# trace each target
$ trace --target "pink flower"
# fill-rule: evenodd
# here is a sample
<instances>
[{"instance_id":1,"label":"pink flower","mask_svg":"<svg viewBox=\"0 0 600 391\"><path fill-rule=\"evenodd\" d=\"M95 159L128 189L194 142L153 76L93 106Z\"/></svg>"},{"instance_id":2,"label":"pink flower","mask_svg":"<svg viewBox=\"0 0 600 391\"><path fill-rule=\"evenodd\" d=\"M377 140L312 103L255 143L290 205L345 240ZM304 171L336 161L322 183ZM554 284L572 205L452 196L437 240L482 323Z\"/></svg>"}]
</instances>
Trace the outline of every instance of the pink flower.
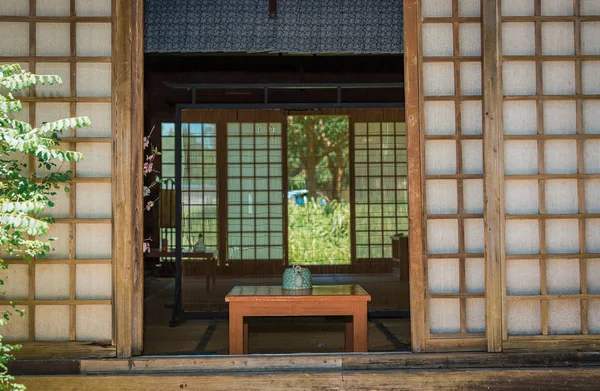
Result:
<instances>
[{"instance_id":1,"label":"pink flower","mask_svg":"<svg viewBox=\"0 0 600 391\"><path fill-rule=\"evenodd\" d=\"M150 250L150 245L149 243L144 241L143 244L143 252L148 252L149 254Z\"/></svg>"},{"instance_id":2,"label":"pink flower","mask_svg":"<svg viewBox=\"0 0 600 391\"><path fill-rule=\"evenodd\" d=\"M143 196L145 197L150 195L151 191L150 192L150 187L146 186L144 186L143 189Z\"/></svg>"},{"instance_id":3,"label":"pink flower","mask_svg":"<svg viewBox=\"0 0 600 391\"><path fill-rule=\"evenodd\" d=\"M144 169L144 173L151 173L153 170L153 163L151 162L146 162L143 167Z\"/></svg>"},{"instance_id":4,"label":"pink flower","mask_svg":"<svg viewBox=\"0 0 600 391\"><path fill-rule=\"evenodd\" d=\"M146 148L149 146L149 141L148 137L144 137L143 140L143 147Z\"/></svg>"},{"instance_id":5,"label":"pink flower","mask_svg":"<svg viewBox=\"0 0 600 391\"><path fill-rule=\"evenodd\" d=\"M154 154L148 155L146 157L146 161L151 162L153 162L154 158L155 158L156 154L152 153Z\"/></svg>"},{"instance_id":6,"label":"pink flower","mask_svg":"<svg viewBox=\"0 0 600 391\"><path fill-rule=\"evenodd\" d=\"M154 201L148 201L145 207L146 211L150 211L154 205Z\"/></svg>"}]
</instances>

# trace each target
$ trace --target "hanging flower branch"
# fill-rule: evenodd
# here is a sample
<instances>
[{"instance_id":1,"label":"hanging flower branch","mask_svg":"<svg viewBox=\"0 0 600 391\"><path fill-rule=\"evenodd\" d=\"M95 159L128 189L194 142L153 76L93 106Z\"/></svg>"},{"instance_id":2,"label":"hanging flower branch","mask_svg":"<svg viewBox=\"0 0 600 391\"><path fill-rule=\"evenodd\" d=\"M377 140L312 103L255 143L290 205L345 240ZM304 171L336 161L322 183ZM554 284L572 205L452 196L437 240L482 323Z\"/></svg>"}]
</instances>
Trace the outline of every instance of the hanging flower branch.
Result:
<instances>
[{"instance_id":1,"label":"hanging flower branch","mask_svg":"<svg viewBox=\"0 0 600 391\"><path fill-rule=\"evenodd\" d=\"M154 165L156 156L161 154L158 150L158 148L151 144L150 139L155 128L153 126L148 135L144 136L143 143L144 151L148 151L145 155L145 160L143 166L143 173L144 177L152 178L152 179L149 185L143 187L144 209L149 212L152 209L159 198L149 199L151 196L153 188L161 183L161 179L159 176L159 171L155 169ZM143 252L150 252L150 243L153 239L150 237L143 240Z\"/></svg>"}]
</instances>

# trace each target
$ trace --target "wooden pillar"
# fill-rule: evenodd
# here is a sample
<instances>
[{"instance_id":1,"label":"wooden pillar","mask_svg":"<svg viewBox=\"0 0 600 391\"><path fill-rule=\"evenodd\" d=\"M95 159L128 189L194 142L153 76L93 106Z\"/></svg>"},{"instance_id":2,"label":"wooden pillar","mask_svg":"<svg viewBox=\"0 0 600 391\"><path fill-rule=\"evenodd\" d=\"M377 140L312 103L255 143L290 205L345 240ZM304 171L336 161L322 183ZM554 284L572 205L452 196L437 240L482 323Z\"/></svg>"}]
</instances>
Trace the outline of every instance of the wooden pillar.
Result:
<instances>
[{"instance_id":1,"label":"wooden pillar","mask_svg":"<svg viewBox=\"0 0 600 391\"><path fill-rule=\"evenodd\" d=\"M482 17L483 69L482 73L483 81L483 112L484 178L484 214L485 244L484 255L486 268L485 277L486 301L486 332L488 351L493 352L502 351L502 258L504 253L503 184L503 127L502 86L501 5L499 0L482 0Z\"/></svg>"},{"instance_id":2,"label":"wooden pillar","mask_svg":"<svg viewBox=\"0 0 600 391\"><path fill-rule=\"evenodd\" d=\"M142 249L143 221L142 208L143 106L143 0L121 1L113 0L113 26L112 30L113 66L113 163L112 170L113 192L113 224L114 337L118 357L126 357L141 353L142 344L143 294L143 266Z\"/></svg>"},{"instance_id":3,"label":"wooden pillar","mask_svg":"<svg viewBox=\"0 0 600 391\"><path fill-rule=\"evenodd\" d=\"M420 77L419 46L419 14L418 9L420 0L404 0L404 25L405 47L404 59L405 67L405 92L407 140L409 222L409 239L410 257L409 262L410 284L410 300L412 347L414 352L424 351L425 347L426 334L425 325L425 295L423 253L423 218L421 164L421 111L419 84Z\"/></svg>"}]
</instances>

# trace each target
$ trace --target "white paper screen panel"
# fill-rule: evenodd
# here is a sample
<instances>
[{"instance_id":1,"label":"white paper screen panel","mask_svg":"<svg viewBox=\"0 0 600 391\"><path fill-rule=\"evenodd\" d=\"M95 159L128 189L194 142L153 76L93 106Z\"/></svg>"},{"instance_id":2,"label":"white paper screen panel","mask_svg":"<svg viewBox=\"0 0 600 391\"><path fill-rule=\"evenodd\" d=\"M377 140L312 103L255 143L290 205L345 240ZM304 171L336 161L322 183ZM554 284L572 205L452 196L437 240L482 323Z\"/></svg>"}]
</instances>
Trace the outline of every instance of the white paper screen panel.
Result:
<instances>
[{"instance_id":1,"label":"white paper screen panel","mask_svg":"<svg viewBox=\"0 0 600 391\"><path fill-rule=\"evenodd\" d=\"M479 17L481 14L481 5L480 0L459 0L458 6L459 8L459 17Z\"/></svg>"},{"instance_id":2,"label":"white paper screen panel","mask_svg":"<svg viewBox=\"0 0 600 391\"><path fill-rule=\"evenodd\" d=\"M449 23L440 24L431 23L423 25L423 56L453 56L453 25Z\"/></svg>"},{"instance_id":3,"label":"white paper screen panel","mask_svg":"<svg viewBox=\"0 0 600 391\"><path fill-rule=\"evenodd\" d=\"M546 249L549 254L571 254L579 252L579 236L578 221L575 219L548 219L545 224L546 232Z\"/></svg>"},{"instance_id":4,"label":"white paper screen panel","mask_svg":"<svg viewBox=\"0 0 600 391\"><path fill-rule=\"evenodd\" d=\"M600 54L600 41L598 38L600 35L600 22L585 22L581 24L581 45L582 53L586 55L596 55Z\"/></svg>"},{"instance_id":5,"label":"white paper screen panel","mask_svg":"<svg viewBox=\"0 0 600 391\"><path fill-rule=\"evenodd\" d=\"M77 137L111 137L112 118L111 103L77 103L76 108L77 115L87 115L91 122L91 126L77 129L76 133Z\"/></svg>"},{"instance_id":6,"label":"white paper screen panel","mask_svg":"<svg viewBox=\"0 0 600 391\"><path fill-rule=\"evenodd\" d=\"M531 55L535 54L535 27L534 23L503 23L502 30L503 54L506 55Z\"/></svg>"},{"instance_id":7,"label":"white paper screen panel","mask_svg":"<svg viewBox=\"0 0 600 391\"><path fill-rule=\"evenodd\" d=\"M0 36L5 37L11 37L11 39L4 39L0 40L0 52L5 56L25 56L29 55L29 24L20 22L0 22Z\"/></svg>"},{"instance_id":8,"label":"white paper screen panel","mask_svg":"<svg viewBox=\"0 0 600 391\"><path fill-rule=\"evenodd\" d=\"M70 56L70 23L36 23L36 56Z\"/></svg>"},{"instance_id":9,"label":"white paper screen panel","mask_svg":"<svg viewBox=\"0 0 600 391\"><path fill-rule=\"evenodd\" d=\"M112 215L112 197L111 184L88 184L82 183L77 185L76 210L76 218L110 218Z\"/></svg>"},{"instance_id":10,"label":"white paper screen panel","mask_svg":"<svg viewBox=\"0 0 600 391\"><path fill-rule=\"evenodd\" d=\"M548 302L548 324L549 334L581 334L581 308L579 300L553 300Z\"/></svg>"},{"instance_id":11,"label":"white paper screen panel","mask_svg":"<svg viewBox=\"0 0 600 391\"><path fill-rule=\"evenodd\" d=\"M7 16L28 16L29 12L29 0L13 0L7 1L0 2L0 15Z\"/></svg>"},{"instance_id":12,"label":"white paper screen panel","mask_svg":"<svg viewBox=\"0 0 600 391\"><path fill-rule=\"evenodd\" d=\"M544 134L575 134L577 130L576 120L577 114L576 104L574 100L568 100L564 101L547 101L543 102L543 114Z\"/></svg>"},{"instance_id":13,"label":"white paper screen panel","mask_svg":"<svg viewBox=\"0 0 600 391\"><path fill-rule=\"evenodd\" d=\"M436 220L428 219L427 224L428 252L432 254L450 254L458 252L458 229L459 229L457 220L443 219L445 220L440 219Z\"/></svg>"},{"instance_id":14,"label":"white paper screen panel","mask_svg":"<svg viewBox=\"0 0 600 391\"><path fill-rule=\"evenodd\" d=\"M94 265L80 264L76 266L76 299L81 300L110 299L112 296L112 269L111 265L103 264Z\"/></svg>"},{"instance_id":15,"label":"white paper screen panel","mask_svg":"<svg viewBox=\"0 0 600 391\"><path fill-rule=\"evenodd\" d=\"M538 222L534 220L507 220L505 226L505 230L506 254L539 254L539 233Z\"/></svg>"},{"instance_id":16,"label":"white paper screen panel","mask_svg":"<svg viewBox=\"0 0 600 391\"><path fill-rule=\"evenodd\" d=\"M46 240L49 238L55 238L56 240L51 242L52 250L45 256L48 258L56 258L65 259L69 257L69 224L55 223L50 226L47 237L42 237L42 240Z\"/></svg>"},{"instance_id":17,"label":"white paper screen panel","mask_svg":"<svg viewBox=\"0 0 600 391\"><path fill-rule=\"evenodd\" d=\"M12 300L27 299L29 291L29 269L30 265L25 265L13 264L8 268L0 271L0 279L4 282L0 291L1 300Z\"/></svg>"},{"instance_id":18,"label":"white paper screen panel","mask_svg":"<svg viewBox=\"0 0 600 391\"><path fill-rule=\"evenodd\" d=\"M527 214L539 214L539 205L538 182L534 180L506 180L504 183L505 209L505 213L510 215Z\"/></svg>"},{"instance_id":19,"label":"white paper screen panel","mask_svg":"<svg viewBox=\"0 0 600 391\"><path fill-rule=\"evenodd\" d=\"M70 0L36 0L36 16L70 16Z\"/></svg>"},{"instance_id":20,"label":"white paper screen panel","mask_svg":"<svg viewBox=\"0 0 600 391\"><path fill-rule=\"evenodd\" d=\"M456 142L448 140L430 140L425 143L426 171L427 174L456 174L457 170L456 151Z\"/></svg>"},{"instance_id":21,"label":"white paper screen panel","mask_svg":"<svg viewBox=\"0 0 600 391\"><path fill-rule=\"evenodd\" d=\"M461 62L460 67L460 88L461 94L466 96L481 95L482 93L482 77L481 62Z\"/></svg>"},{"instance_id":22,"label":"white paper screen panel","mask_svg":"<svg viewBox=\"0 0 600 391\"><path fill-rule=\"evenodd\" d=\"M77 234L76 251L76 258L111 258L112 254L112 232L110 224L77 224L76 230Z\"/></svg>"},{"instance_id":23,"label":"white paper screen panel","mask_svg":"<svg viewBox=\"0 0 600 391\"><path fill-rule=\"evenodd\" d=\"M69 299L69 265L51 264L43 264L41 261L35 265L35 298L42 300L52 300Z\"/></svg>"},{"instance_id":24,"label":"white paper screen panel","mask_svg":"<svg viewBox=\"0 0 600 391\"><path fill-rule=\"evenodd\" d=\"M77 23L77 35L76 54L79 56L111 56L111 24L107 23Z\"/></svg>"},{"instance_id":25,"label":"white paper screen panel","mask_svg":"<svg viewBox=\"0 0 600 391\"><path fill-rule=\"evenodd\" d=\"M571 95L575 94L575 62L567 61L544 61L542 64L543 86L543 92L547 95Z\"/></svg>"},{"instance_id":26,"label":"white paper screen panel","mask_svg":"<svg viewBox=\"0 0 600 391\"><path fill-rule=\"evenodd\" d=\"M84 97L110 97L111 93L111 64L107 63L77 63L77 81L76 90L77 96Z\"/></svg>"},{"instance_id":27,"label":"white paper screen panel","mask_svg":"<svg viewBox=\"0 0 600 391\"><path fill-rule=\"evenodd\" d=\"M585 181L585 213L600 213L600 179L591 179Z\"/></svg>"},{"instance_id":28,"label":"white paper screen panel","mask_svg":"<svg viewBox=\"0 0 600 391\"><path fill-rule=\"evenodd\" d=\"M430 293L459 293L460 289L459 269L460 267L458 259L429 259L428 288Z\"/></svg>"},{"instance_id":29,"label":"white paper screen panel","mask_svg":"<svg viewBox=\"0 0 600 391\"><path fill-rule=\"evenodd\" d=\"M546 212L550 214L578 214L578 184L576 179L568 179L566 180L548 180L545 184L545 192Z\"/></svg>"},{"instance_id":30,"label":"white paper screen panel","mask_svg":"<svg viewBox=\"0 0 600 391\"><path fill-rule=\"evenodd\" d=\"M465 213L474 214L480 213L481 215L484 211L483 198L483 179L470 179L463 181L463 199L464 205L463 205Z\"/></svg>"},{"instance_id":31,"label":"white paper screen panel","mask_svg":"<svg viewBox=\"0 0 600 391\"><path fill-rule=\"evenodd\" d=\"M41 103L36 103L36 109L35 126L41 126L45 122L53 121L69 117L70 109L69 103L39 102ZM63 137L72 135L70 130L63 133Z\"/></svg>"},{"instance_id":32,"label":"white paper screen panel","mask_svg":"<svg viewBox=\"0 0 600 391\"><path fill-rule=\"evenodd\" d=\"M600 300L590 300L588 306L589 304L588 311L588 329L591 334L600 334Z\"/></svg>"},{"instance_id":33,"label":"white paper screen panel","mask_svg":"<svg viewBox=\"0 0 600 391\"><path fill-rule=\"evenodd\" d=\"M587 95L595 95L600 94L600 61L583 61L582 66L582 73L583 93Z\"/></svg>"},{"instance_id":34,"label":"white paper screen panel","mask_svg":"<svg viewBox=\"0 0 600 391\"><path fill-rule=\"evenodd\" d=\"M81 161L77 162L77 177L93 178L107 178L111 176L112 156L112 151L111 144L107 143L99 143L94 142L90 143L82 143L78 145L78 152L82 153L84 157Z\"/></svg>"},{"instance_id":35,"label":"white paper screen panel","mask_svg":"<svg viewBox=\"0 0 600 391\"><path fill-rule=\"evenodd\" d=\"M600 100L587 100L583 102L583 129L584 133L589 134L600 134Z\"/></svg>"},{"instance_id":36,"label":"white paper screen panel","mask_svg":"<svg viewBox=\"0 0 600 391\"><path fill-rule=\"evenodd\" d=\"M76 16L111 16L111 0L76 0L75 5Z\"/></svg>"},{"instance_id":37,"label":"white paper screen panel","mask_svg":"<svg viewBox=\"0 0 600 391\"><path fill-rule=\"evenodd\" d=\"M578 259L549 259L546 266L547 270L547 289L549 294L580 294L580 263Z\"/></svg>"},{"instance_id":38,"label":"white paper screen panel","mask_svg":"<svg viewBox=\"0 0 600 391\"><path fill-rule=\"evenodd\" d=\"M482 135L482 101L463 101L460 106L462 134L467 135Z\"/></svg>"},{"instance_id":39,"label":"white paper screen panel","mask_svg":"<svg viewBox=\"0 0 600 391\"><path fill-rule=\"evenodd\" d=\"M69 305L37 305L35 308L35 341L63 341L69 339Z\"/></svg>"},{"instance_id":40,"label":"white paper screen panel","mask_svg":"<svg viewBox=\"0 0 600 391\"><path fill-rule=\"evenodd\" d=\"M469 258L465 260L465 280L468 293L481 293L485 292L485 264L483 258Z\"/></svg>"},{"instance_id":41,"label":"white paper screen panel","mask_svg":"<svg viewBox=\"0 0 600 391\"><path fill-rule=\"evenodd\" d=\"M537 133L537 122L536 101L507 101L503 103L503 110L504 132L507 135L523 135L527 134L534 135Z\"/></svg>"},{"instance_id":42,"label":"white paper screen panel","mask_svg":"<svg viewBox=\"0 0 600 391\"><path fill-rule=\"evenodd\" d=\"M14 313L14 308L11 306L0 306L0 311L4 312L6 310L13 312L13 316L2 328L2 335L3 341L10 342L17 342L24 341L29 339L29 326L30 318L28 306L19 305L17 308L26 311L22 317Z\"/></svg>"},{"instance_id":43,"label":"white paper screen panel","mask_svg":"<svg viewBox=\"0 0 600 391\"><path fill-rule=\"evenodd\" d=\"M523 300L521 301L508 301L507 306L508 335L532 335L541 334L542 313L540 301L536 300Z\"/></svg>"},{"instance_id":44,"label":"white paper screen panel","mask_svg":"<svg viewBox=\"0 0 600 391\"><path fill-rule=\"evenodd\" d=\"M428 102L425 102L424 110L425 114L425 135L448 135L455 134L456 130L455 117L456 119L455 106L454 102L445 102L432 101Z\"/></svg>"},{"instance_id":45,"label":"white paper screen panel","mask_svg":"<svg viewBox=\"0 0 600 391\"><path fill-rule=\"evenodd\" d=\"M596 0L581 0L581 14L584 15L593 15L597 16L600 15L600 3Z\"/></svg>"},{"instance_id":46,"label":"white paper screen panel","mask_svg":"<svg viewBox=\"0 0 600 391\"><path fill-rule=\"evenodd\" d=\"M422 8L422 17L451 17L453 12L452 11L452 0L422 0L421 4Z\"/></svg>"},{"instance_id":47,"label":"white paper screen panel","mask_svg":"<svg viewBox=\"0 0 600 391\"><path fill-rule=\"evenodd\" d=\"M511 260L513 259L507 261L506 266L506 291L508 295L536 295L540 294L540 274L539 259L533 259Z\"/></svg>"},{"instance_id":48,"label":"white paper screen panel","mask_svg":"<svg viewBox=\"0 0 600 391\"><path fill-rule=\"evenodd\" d=\"M535 95L536 89L536 79L535 62L514 61L514 62L505 62L503 66L503 90L505 95Z\"/></svg>"},{"instance_id":49,"label":"white paper screen panel","mask_svg":"<svg viewBox=\"0 0 600 391\"><path fill-rule=\"evenodd\" d=\"M112 338L112 309L110 305L78 305L76 308L76 340L81 341L110 341Z\"/></svg>"},{"instance_id":50,"label":"white paper screen panel","mask_svg":"<svg viewBox=\"0 0 600 391\"><path fill-rule=\"evenodd\" d=\"M572 16L574 13L573 0L541 0L541 14L544 16Z\"/></svg>"},{"instance_id":51,"label":"white paper screen panel","mask_svg":"<svg viewBox=\"0 0 600 391\"><path fill-rule=\"evenodd\" d=\"M430 214L456 214L458 209L457 190L457 180L429 180L426 182L427 202L427 212Z\"/></svg>"},{"instance_id":52,"label":"white paper screen panel","mask_svg":"<svg viewBox=\"0 0 600 391\"><path fill-rule=\"evenodd\" d=\"M481 25L478 23L461 23L459 26L459 48L461 56L481 56Z\"/></svg>"},{"instance_id":53,"label":"white paper screen panel","mask_svg":"<svg viewBox=\"0 0 600 391\"><path fill-rule=\"evenodd\" d=\"M457 299L429 299L429 314L430 330L432 334L445 333L456 333L460 332L460 301Z\"/></svg>"},{"instance_id":54,"label":"white paper screen panel","mask_svg":"<svg viewBox=\"0 0 600 391\"><path fill-rule=\"evenodd\" d=\"M37 63L36 68L36 73L46 75L56 75L60 77L62 81L62 84L44 85L36 86L36 96L41 97L66 97L70 96L70 76L71 72L69 63L54 63Z\"/></svg>"},{"instance_id":55,"label":"white paper screen panel","mask_svg":"<svg viewBox=\"0 0 600 391\"><path fill-rule=\"evenodd\" d=\"M502 8L501 12L503 16L534 16L534 1L512 0L502 0Z\"/></svg>"},{"instance_id":56,"label":"white paper screen panel","mask_svg":"<svg viewBox=\"0 0 600 391\"><path fill-rule=\"evenodd\" d=\"M596 259L588 259L586 266L586 282L588 290L588 293L595 294L600 293L600 258Z\"/></svg>"},{"instance_id":57,"label":"white paper screen panel","mask_svg":"<svg viewBox=\"0 0 600 391\"><path fill-rule=\"evenodd\" d=\"M485 332L485 298L470 298L466 300L466 326L467 332L472 333L481 333Z\"/></svg>"},{"instance_id":58,"label":"white paper screen panel","mask_svg":"<svg viewBox=\"0 0 600 391\"><path fill-rule=\"evenodd\" d=\"M556 23L542 23L542 54L547 55L574 55L574 23L570 22L558 22Z\"/></svg>"}]
</instances>

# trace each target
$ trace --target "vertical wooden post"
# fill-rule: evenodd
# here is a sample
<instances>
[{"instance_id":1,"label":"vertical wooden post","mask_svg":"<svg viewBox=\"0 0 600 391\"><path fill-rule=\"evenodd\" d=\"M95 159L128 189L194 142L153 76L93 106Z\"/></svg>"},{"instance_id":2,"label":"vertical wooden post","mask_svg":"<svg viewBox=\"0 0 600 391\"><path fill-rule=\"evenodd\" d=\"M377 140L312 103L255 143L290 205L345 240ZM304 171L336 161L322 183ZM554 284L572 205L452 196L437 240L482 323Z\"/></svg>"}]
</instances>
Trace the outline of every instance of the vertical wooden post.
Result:
<instances>
[{"instance_id":1,"label":"vertical wooden post","mask_svg":"<svg viewBox=\"0 0 600 391\"><path fill-rule=\"evenodd\" d=\"M425 304L423 248L423 212L421 178L422 173L421 164L420 97L419 82L420 78L419 69L419 4L420 0L404 0L404 26L405 48L404 58L405 70L405 96L406 108L408 184L409 220L409 239L410 257L409 261L410 281L410 300L412 347L415 352L423 351L425 347L426 332L425 327Z\"/></svg>"},{"instance_id":2,"label":"vertical wooden post","mask_svg":"<svg viewBox=\"0 0 600 391\"><path fill-rule=\"evenodd\" d=\"M113 26L112 30L113 64L113 165L112 170L113 192L113 228L114 336L118 357L126 357L140 353L142 348L143 274L142 241L142 209L143 105L143 0L121 1L113 0Z\"/></svg>"},{"instance_id":3,"label":"vertical wooden post","mask_svg":"<svg viewBox=\"0 0 600 391\"><path fill-rule=\"evenodd\" d=\"M499 0L483 0L482 9L483 77L483 134L484 156L484 190L485 262L486 267L485 278L486 304L486 333L489 352L498 352L502 350L502 258L504 253L503 184L503 111L502 104L503 100L502 89L501 5Z\"/></svg>"}]
</instances>

